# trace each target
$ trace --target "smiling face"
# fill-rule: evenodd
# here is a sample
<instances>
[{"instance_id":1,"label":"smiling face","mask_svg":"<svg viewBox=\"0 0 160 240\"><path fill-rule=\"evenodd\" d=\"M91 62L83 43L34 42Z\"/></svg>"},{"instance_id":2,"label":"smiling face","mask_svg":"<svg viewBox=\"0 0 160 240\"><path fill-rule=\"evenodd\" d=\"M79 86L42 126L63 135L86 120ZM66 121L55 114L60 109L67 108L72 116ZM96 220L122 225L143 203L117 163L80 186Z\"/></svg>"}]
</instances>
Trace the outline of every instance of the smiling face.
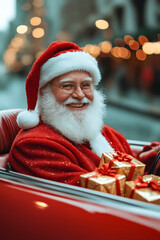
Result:
<instances>
[{"instance_id":1,"label":"smiling face","mask_svg":"<svg viewBox=\"0 0 160 240\"><path fill-rule=\"evenodd\" d=\"M90 102L93 102L94 98L92 86L93 86L93 81L89 73L85 71L73 71L68 73L67 73L57 77L52 80L50 84L51 84L51 89L53 94L54 94L56 101L60 104L65 105L68 109L72 111L77 110L83 110L87 108Z\"/></svg>"}]
</instances>

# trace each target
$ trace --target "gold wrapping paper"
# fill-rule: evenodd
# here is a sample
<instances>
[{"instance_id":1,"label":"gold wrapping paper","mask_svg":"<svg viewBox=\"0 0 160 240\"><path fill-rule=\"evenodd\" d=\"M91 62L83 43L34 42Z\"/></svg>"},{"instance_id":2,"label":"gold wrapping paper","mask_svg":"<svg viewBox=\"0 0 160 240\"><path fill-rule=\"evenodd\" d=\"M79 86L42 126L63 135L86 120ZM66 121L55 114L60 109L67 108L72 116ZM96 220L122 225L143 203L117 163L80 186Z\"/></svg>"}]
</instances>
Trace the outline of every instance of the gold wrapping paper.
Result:
<instances>
[{"instance_id":1,"label":"gold wrapping paper","mask_svg":"<svg viewBox=\"0 0 160 240\"><path fill-rule=\"evenodd\" d=\"M116 170L118 174L121 174L126 176L127 179L130 172L131 166L131 164L129 162L121 161L115 160L112 166L112 169ZM131 156L133 159L130 161L135 164L135 169L132 178L129 180L133 180L140 176L143 176L144 174L145 166L147 166L133 157ZM112 153L103 153L101 157L101 160L99 166L100 168L104 163L108 163L114 158ZM128 156L130 156L129 154Z\"/></svg>"},{"instance_id":2,"label":"gold wrapping paper","mask_svg":"<svg viewBox=\"0 0 160 240\"><path fill-rule=\"evenodd\" d=\"M95 171L91 172L84 174L80 176L80 182L82 187L86 187L86 181L88 181L87 186L87 188L103 192L112 194L117 195L116 180L114 177L112 177L105 175L101 175ZM117 175L119 181L120 189L121 196L124 196L124 188L126 179L125 175L116 174L116 177ZM96 175L98 176L93 176ZM91 177L92 176L94 177Z\"/></svg>"},{"instance_id":3,"label":"gold wrapping paper","mask_svg":"<svg viewBox=\"0 0 160 240\"><path fill-rule=\"evenodd\" d=\"M135 189L132 199L134 199L142 201L156 204L160 205L160 192L158 191L152 190L151 188L147 187L145 188L143 188ZM126 181L125 186L125 197L126 197L130 198L132 190L134 189L136 184L135 183L134 181ZM157 181L159 186L160 186L160 177L159 177L155 175L145 175L144 177L143 175L143 180L146 181L155 180Z\"/></svg>"}]
</instances>

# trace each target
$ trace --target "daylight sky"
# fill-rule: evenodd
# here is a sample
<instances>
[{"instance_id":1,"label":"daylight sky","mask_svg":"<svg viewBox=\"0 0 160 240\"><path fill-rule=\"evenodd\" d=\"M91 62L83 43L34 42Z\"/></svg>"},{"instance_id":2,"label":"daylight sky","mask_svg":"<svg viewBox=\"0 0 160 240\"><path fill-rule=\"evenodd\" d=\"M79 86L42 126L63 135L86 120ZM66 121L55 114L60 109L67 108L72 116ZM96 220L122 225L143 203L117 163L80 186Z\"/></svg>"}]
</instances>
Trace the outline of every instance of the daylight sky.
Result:
<instances>
[{"instance_id":1,"label":"daylight sky","mask_svg":"<svg viewBox=\"0 0 160 240\"><path fill-rule=\"evenodd\" d=\"M5 31L7 29L9 21L11 21L15 16L15 0L0 0L0 31Z\"/></svg>"}]
</instances>

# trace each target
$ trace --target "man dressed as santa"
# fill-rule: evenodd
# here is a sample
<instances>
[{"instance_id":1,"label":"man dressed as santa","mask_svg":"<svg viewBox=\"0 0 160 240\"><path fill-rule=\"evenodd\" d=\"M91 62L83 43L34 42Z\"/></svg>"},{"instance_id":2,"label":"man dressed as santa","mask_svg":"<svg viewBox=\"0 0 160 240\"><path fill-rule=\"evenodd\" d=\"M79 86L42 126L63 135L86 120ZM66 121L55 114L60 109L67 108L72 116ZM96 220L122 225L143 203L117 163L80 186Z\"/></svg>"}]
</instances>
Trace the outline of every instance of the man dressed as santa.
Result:
<instances>
[{"instance_id":1,"label":"man dressed as santa","mask_svg":"<svg viewBox=\"0 0 160 240\"><path fill-rule=\"evenodd\" d=\"M104 98L101 92L96 90L96 86L99 82L101 77L97 62L92 56L80 49L78 45L68 42L57 41L50 44L48 48L35 62L26 80L26 90L28 110L20 113L17 118L18 125L22 128L13 143L9 156L9 161L13 170L26 174L74 185L79 185L80 175L87 172L92 171L99 165L101 154L104 152L113 152L118 151L133 155L133 154L124 136L115 130L103 123L103 116L105 112Z\"/></svg>"}]
</instances>

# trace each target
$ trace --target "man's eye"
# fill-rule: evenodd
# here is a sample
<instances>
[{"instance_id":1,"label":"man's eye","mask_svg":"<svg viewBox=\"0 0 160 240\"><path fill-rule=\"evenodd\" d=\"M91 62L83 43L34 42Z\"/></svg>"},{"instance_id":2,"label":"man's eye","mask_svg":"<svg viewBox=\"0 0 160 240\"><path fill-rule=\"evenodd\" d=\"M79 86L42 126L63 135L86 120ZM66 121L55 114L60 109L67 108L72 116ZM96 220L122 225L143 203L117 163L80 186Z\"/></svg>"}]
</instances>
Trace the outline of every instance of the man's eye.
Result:
<instances>
[{"instance_id":1,"label":"man's eye","mask_svg":"<svg viewBox=\"0 0 160 240\"><path fill-rule=\"evenodd\" d=\"M91 87L91 83L83 83L82 86L82 88L87 89Z\"/></svg>"},{"instance_id":2,"label":"man's eye","mask_svg":"<svg viewBox=\"0 0 160 240\"><path fill-rule=\"evenodd\" d=\"M64 86L63 84L63 89L68 90L75 88L74 87L74 85L72 84L65 84Z\"/></svg>"}]
</instances>

